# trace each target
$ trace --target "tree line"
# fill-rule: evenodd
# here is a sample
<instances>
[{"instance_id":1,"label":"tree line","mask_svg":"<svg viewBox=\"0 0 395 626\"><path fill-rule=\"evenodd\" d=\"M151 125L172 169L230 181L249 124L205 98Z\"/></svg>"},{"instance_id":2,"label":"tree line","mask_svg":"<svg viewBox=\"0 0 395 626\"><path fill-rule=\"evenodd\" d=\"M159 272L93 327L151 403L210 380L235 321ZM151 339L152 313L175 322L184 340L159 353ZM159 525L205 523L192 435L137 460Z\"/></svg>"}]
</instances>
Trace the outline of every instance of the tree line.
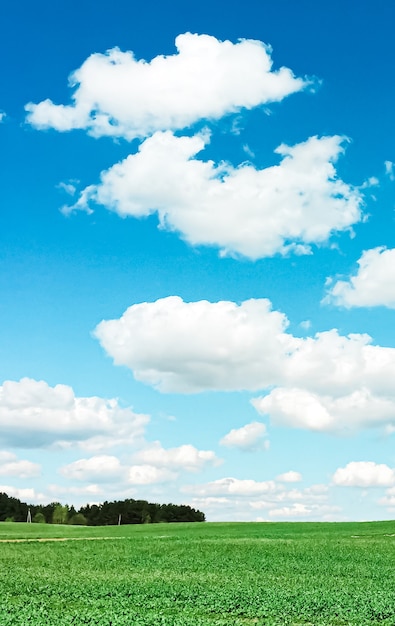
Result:
<instances>
[{"instance_id":1,"label":"tree line","mask_svg":"<svg viewBox=\"0 0 395 626\"><path fill-rule=\"evenodd\" d=\"M46 505L37 505L25 503L16 498L9 496L5 493L0 493L0 521L8 521L42 523L82 525L96 526L113 525L120 523L125 524L160 523L167 522L205 522L205 514L187 505L149 503L149 501L129 499L119 501L105 502L101 504L86 505L77 510L73 506L63 505L57 501Z\"/></svg>"}]
</instances>

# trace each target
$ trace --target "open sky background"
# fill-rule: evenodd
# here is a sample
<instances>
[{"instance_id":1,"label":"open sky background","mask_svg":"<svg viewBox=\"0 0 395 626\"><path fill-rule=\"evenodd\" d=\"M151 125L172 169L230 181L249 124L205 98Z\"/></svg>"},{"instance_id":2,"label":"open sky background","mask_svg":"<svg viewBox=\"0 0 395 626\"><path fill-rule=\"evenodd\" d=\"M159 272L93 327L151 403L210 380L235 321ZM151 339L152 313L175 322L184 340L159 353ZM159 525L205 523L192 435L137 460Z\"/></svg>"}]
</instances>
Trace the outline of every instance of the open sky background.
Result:
<instances>
[{"instance_id":1,"label":"open sky background","mask_svg":"<svg viewBox=\"0 0 395 626\"><path fill-rule=\"evenodd\" d=\"M0 171L0 490L32 503L56 501L72 504L129 498L189 504L205 512L208 520L357 520L395 518L395 433L394 36L395 5L389 0L316 2L312 0L178 1L77 0L21 2L1 6Z\"/></svg>"}]
</instances>

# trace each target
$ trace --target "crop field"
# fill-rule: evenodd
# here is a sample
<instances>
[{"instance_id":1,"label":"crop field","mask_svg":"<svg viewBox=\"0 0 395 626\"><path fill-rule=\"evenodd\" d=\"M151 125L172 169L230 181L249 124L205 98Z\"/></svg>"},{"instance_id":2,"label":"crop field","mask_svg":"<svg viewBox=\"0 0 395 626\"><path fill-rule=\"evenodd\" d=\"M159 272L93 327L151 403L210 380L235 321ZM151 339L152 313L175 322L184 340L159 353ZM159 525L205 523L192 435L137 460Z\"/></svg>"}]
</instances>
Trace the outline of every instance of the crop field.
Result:
<instances>
[{"instance_id":1,"label":"crop field","mask_svg":"<svg viewBox=\"0 0 395 626\"><path fill-rule=\"evenodd\" d=\"M84 624L106 626L200 626L297 625L332 626L395 625L395 522L371 523L239 523L167 524L109 527L81 527L9 523L0 523L0 626L67 626Z\"/></svg>"}]
</instances>

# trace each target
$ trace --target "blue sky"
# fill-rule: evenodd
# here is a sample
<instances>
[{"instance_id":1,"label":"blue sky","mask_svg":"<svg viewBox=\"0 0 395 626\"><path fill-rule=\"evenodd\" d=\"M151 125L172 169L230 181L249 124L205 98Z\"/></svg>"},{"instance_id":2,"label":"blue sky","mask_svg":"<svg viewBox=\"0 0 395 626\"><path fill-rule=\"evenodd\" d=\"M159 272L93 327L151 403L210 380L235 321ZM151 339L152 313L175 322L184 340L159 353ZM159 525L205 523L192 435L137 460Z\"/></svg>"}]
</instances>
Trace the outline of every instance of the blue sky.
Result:
<instances>
[{"instance_id":1,"label":"blue sky","mask_svg":"<svg viewBox=\"0 0 395 626\"><path fill-rule=\"evenodd\" d=\"M2 8L1 32L0 151L2 179L0 253L0 489L30 502L61 501L76 505L130 497L186 503L205 511L208 520L327 520L392 519L395 514L395 391L395 345L393 333L395 298L393 75L393 3L263 1L200 3L68 2L59 7L43 0Z\"/></svg>"}]
</instances>

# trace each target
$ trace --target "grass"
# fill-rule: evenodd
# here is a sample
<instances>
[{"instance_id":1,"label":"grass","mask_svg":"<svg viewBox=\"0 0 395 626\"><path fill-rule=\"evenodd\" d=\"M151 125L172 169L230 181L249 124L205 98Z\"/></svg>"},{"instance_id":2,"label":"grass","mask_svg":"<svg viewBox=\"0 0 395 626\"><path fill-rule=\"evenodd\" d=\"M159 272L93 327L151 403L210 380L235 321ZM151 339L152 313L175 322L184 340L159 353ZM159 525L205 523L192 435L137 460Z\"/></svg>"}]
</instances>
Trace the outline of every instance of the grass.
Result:
<instances>
[{"instance_id":1,"label":"grass","mask_svg":"<svg viewBox=\"0 0 395 626\"><path fill-rule=\"evenodd\" d=\"M0 539L30 539L23 543L0 542L0 622L1 626L33 624L37 626L95 625L104 626L242 626L255 625L334 626L395 625L395 536L395 522L332 524L285 523L173 524L109 527L80 527L0 523ZM39 538L79 538L77 541L35 541Z\"/></svg>"}]
</instances>

